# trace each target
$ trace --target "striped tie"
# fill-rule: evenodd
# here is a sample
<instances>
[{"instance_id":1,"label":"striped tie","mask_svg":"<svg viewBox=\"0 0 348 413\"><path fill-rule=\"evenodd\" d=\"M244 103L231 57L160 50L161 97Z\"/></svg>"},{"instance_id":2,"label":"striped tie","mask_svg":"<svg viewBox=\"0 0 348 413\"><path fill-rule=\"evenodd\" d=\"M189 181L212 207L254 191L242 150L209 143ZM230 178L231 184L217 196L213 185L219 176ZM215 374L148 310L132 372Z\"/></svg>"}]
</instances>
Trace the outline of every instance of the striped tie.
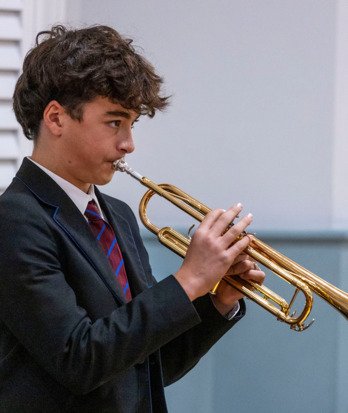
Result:
<instances>
[{"instance_id":1,"label":"striped tie","mask_svg":"<svg viewBox=\"0 0 348 413\"><path fill-rule=\"evenodd\" d=\"M129 302L132 298L129 286L121 251L114 232L110 225L102 219L100 212L95 202L93 200L88 203L85 215L87 218L91 229L94 235L99 242L103 250L107 256L117 280L123 291L126 301Z\"/></svg>"}]
</instances>

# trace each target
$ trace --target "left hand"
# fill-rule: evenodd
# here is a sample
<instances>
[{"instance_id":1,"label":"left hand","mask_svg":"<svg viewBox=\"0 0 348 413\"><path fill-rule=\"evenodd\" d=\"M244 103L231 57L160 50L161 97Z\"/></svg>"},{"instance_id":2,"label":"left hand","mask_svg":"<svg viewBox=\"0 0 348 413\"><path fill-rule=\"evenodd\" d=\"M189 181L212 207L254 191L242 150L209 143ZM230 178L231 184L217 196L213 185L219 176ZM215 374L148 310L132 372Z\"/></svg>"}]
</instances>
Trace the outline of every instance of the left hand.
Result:
<instances>
[{"instance_id":1,"label":"left hand","mask_svg":"<svg viewBox=\"0 0 348 413\"><path fill-rule=\"evenodd\" d=\"M247 254L241 253L235 260L233 264L228 271L227 274L232 275L237 275L242 279L248 281L252 281L258 284L262 285L265 278L265 273L261 270L258 267ZM236 305L237 301L244 297L244 295L222 279L219 285L215 295L211 295L211 297L215 306L222 315L225 315Z\"/></svg>"}]
</instances>

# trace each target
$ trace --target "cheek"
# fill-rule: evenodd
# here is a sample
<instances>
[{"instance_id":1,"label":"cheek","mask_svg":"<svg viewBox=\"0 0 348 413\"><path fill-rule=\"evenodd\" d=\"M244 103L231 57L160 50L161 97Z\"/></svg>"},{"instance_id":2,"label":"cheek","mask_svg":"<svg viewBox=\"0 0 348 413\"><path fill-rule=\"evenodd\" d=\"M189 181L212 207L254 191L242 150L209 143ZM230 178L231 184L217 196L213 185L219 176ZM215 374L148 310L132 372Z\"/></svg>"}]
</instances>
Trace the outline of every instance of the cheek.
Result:
<instances>
[{"instance_id":1,"label":"cheek","mask_svg":"<svg viewBox=\"0 0 348 413\"><path fill-rule=\"evenodd\" d=\"M107 146L108 140L104 138L102 140L102 135L99 130L91 125L89 128L84 124L83 127L79 124L70 130L69 136L67 137L65 151L67 158L71 160L70 164L72 163L82 165L82 163L93 165L101 161L110 154L111 148Z\"/></svg>"},{"instance_id":2,"label":"cheek","mask_svg":"<svg viewBox=\"0 0 348 413\"><path fill-rule=\"evenodd\" d=\"M87 158L92 154L97 154L100 150L101 145L99 143L95 138L94 140L94 135L90 136L85 133L81 134L75 136L72 140L73 151L77 154L82 157Z\"/></svg>"}]
</instances>

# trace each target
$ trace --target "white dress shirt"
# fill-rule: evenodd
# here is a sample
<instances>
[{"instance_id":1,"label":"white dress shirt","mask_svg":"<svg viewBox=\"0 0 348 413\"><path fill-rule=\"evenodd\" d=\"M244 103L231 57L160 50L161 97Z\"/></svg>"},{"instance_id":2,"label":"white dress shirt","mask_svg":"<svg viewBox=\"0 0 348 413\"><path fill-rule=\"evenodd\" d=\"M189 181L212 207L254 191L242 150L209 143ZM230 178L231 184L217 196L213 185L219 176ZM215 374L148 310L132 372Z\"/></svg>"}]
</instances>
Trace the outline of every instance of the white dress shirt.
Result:
<instances>
[{"instance_id":1,"label":"white dress shirt","mask_svg":"<svg viewBox=\"0 0 348 413\"><path fill-rule=\"evenodd\" d=\"M57 183L66 193L69 197L74 203L80 211L83 216L88 204L92 200L94 200L100 211L103 219L106 220L103 213L98 200L95 194L94 185L90 185L90 187L87 194L81 190L77 187L61 177L57 175L43 166L38 163L34 161L29 157L27 158L41 169Z\"/></svg>"}]
</instances>

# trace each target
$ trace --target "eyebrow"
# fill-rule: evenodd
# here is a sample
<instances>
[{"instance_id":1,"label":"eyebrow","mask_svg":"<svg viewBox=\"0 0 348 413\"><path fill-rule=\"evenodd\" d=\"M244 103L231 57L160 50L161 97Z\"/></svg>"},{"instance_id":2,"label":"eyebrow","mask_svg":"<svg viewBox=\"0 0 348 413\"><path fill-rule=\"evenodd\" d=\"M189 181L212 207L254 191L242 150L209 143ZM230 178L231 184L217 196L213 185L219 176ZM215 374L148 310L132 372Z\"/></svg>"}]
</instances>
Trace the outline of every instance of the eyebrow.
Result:
<instances>
[{"instance_id":1,"label":"eyebrow","mask_svg":"<svg viewBox=\"0 0 348 413\"><path fill-rule=\"evenodd\" d=\"M124 111L108 111L104 113L106 114L104 115L114 116L118 116L123 117L130 120L131 116L128 112ZM133 123L138 121L140 117L140 113L134 120Z\"/></svg>"},{"instance_id":2,"label":"eyebrow","mask_svg":"<svg viewBox=\"0 0 348 413\"><path fill-rule=\"evenodd\" d=\"M131 117L129 113L124 111L109 111L105 112L106 115L115 116L119 116L123 117L127 119L131 119L129 118Z\"/></svg>"}]
</instances>

